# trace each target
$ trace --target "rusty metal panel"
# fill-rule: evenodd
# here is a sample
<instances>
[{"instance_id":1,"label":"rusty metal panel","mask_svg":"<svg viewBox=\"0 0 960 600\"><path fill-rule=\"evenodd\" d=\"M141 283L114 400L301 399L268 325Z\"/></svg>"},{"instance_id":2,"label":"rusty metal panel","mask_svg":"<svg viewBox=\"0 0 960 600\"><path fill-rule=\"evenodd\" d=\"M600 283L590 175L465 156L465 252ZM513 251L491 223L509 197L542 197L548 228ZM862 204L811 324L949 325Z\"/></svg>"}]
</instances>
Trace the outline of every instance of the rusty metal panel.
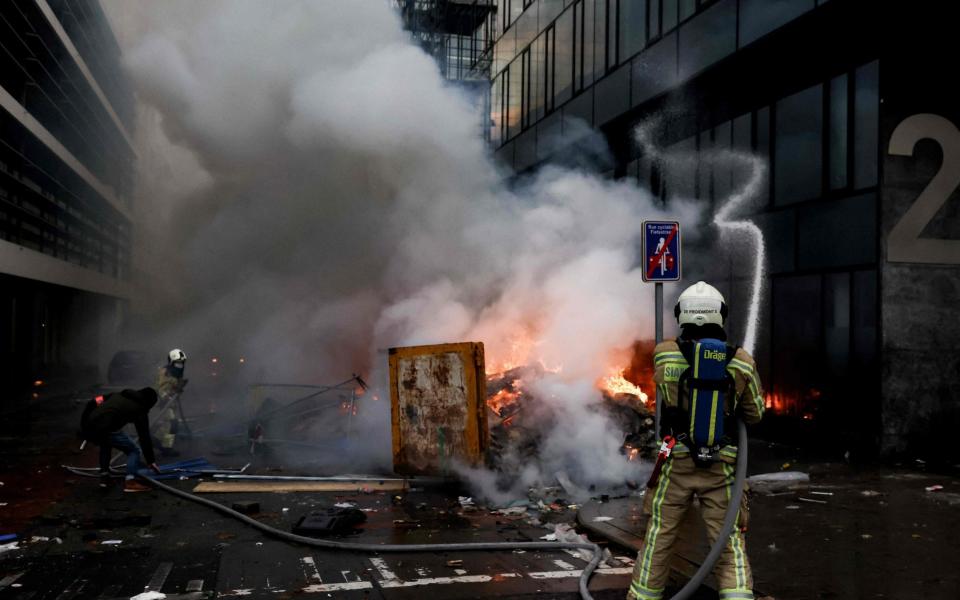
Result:
<instances>
[{"instance_id":1,"label":"rusty metal panel","mask_svg":"<svg viewBox=\"0 0 960 600\"><path fill-rule=\"evenodd\" d=\"M458 461L472 465L482 464L488 444L485 403L486 391L483 343L466 342L451 344L393 348L389 350L394 466L395 471L402 474L441 475L448 473L452 462Z\"/></svg>"}]
</instances>

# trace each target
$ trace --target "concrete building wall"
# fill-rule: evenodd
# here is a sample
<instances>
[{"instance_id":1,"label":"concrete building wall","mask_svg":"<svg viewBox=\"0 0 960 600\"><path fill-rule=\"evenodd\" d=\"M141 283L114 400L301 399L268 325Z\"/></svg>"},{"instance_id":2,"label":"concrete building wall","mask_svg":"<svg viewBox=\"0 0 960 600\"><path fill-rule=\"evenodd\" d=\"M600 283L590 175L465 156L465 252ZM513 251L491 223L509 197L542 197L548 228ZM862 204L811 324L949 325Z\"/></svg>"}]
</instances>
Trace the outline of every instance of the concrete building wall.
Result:
<instances>
[{"instance_id":1,"label":"concrete building wall","mask_svg":"<svg viewBox=\"0 0 960 600\"><path fill-rule=\"evenodd\" d=\"M891 14L891 31L905 30L922 32L889 49L883 76L883 116L880 148L883 164L881 219L881 264L883 449L888 452L908 452L935 460L955 460L960 454L954 441L960 422L960 195L960 96L938 57L953 54L948 17L938 18L928 14L924 18L904 19L904 15Z\"/></svg>"}]
</instances>

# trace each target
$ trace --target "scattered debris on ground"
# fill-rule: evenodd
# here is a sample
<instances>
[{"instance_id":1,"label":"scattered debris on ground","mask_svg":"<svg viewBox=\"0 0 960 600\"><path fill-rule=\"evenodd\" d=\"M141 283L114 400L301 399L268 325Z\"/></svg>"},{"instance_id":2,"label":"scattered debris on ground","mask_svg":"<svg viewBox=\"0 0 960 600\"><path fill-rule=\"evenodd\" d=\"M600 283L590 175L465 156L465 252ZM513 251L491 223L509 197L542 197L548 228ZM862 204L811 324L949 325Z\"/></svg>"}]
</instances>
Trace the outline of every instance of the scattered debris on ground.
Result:
<instances>
[{"instance_id":1,"label":"scattered debris on ground","mask_svg":"<svg viewBox=\"0 0 960 600\"><path fill-rule=\"evenodd\" d=\"M747 482L752 492L770 495L782 492L788 492L806 489L809 485L810 479L809 474L797 471L781 471L783 472L766 473L754 475L747 478Z\"/></svg>"}]
</instances>

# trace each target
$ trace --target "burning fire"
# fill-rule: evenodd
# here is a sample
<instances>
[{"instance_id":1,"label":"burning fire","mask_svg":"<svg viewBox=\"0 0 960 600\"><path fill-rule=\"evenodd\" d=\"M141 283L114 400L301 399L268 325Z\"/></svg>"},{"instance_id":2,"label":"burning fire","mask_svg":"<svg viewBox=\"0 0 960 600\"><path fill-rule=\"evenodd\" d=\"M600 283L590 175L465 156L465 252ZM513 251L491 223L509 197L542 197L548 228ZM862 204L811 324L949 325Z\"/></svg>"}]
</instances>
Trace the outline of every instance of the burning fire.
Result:
<instances>
[{"instance_id":1,"label":"burning fire","mask_svg":"<svg viewBox=\"0 0 960 600\"><path fill-rule=\"evenodd\" d=\"M598 383L598 387L605 392L612 396L619 394L630 394L639 397L645 404L648 400L648 396L642 389L625 378L626 367L619 368L613 367L609 375L601 379Z\"/></svg>"},{"instance_id":2,"label":"burning fire","mask_svg":"<svg viewBox=\"0 0 960 600\"><path fill-rule=\"evenodd\" d=\"M523 394L522 387L522 381L519 379L514 379L507 388L502 389L492 396L487 399L487 406L499 416L504 416L508 409L516 403Z\"/></svg>"},{"instance_id":3,"label":"burning fire","mask_svg":"<svg viewBox=\"0 0 960 600\"><path fill-rule=\"evenodd\" d=\"M815 416L815 410L823 398L823 392L815 387L791 393L777 392L767 392L764 396L764 402L765 410L772 414L776 414L784 416L801 417L805 420L813 420Z\"/></svg>"}]
</instances>

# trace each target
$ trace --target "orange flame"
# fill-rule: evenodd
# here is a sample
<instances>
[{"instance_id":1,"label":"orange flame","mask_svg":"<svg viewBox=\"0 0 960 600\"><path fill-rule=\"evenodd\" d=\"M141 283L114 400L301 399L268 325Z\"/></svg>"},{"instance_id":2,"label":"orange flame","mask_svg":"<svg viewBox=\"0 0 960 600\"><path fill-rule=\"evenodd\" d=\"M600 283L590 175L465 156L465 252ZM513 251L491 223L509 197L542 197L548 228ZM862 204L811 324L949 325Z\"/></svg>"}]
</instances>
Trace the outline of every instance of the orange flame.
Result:
<instances>
[{"instance_id":1,"label":"orange flame","mask_svg":"<svg viewBox=\"0 0 960 600\"><path fill-rule=\"evenodd\" d=\"M502 415L505 408L509 407L516 403L523 394L522 389L522 380L516 379L511 382L510 387L501 389L495 394L487 399L487 404L489 408L498 415Z\"/></svg>"},{"instance_id":2,"label":"orange flame","mask_svg":"<svg viewBox=\"0 0 960 600\"><path fill-rule=\"evenodd\" d=\"M627 380L624 376L626 367L615 368L611 369L609 375L600 379L598 383L598 387L612 396L619 394L630 394L639 397L641 401L647 402L648 398L647 394L638 386Z\"/></svg>"}]
</instances>

